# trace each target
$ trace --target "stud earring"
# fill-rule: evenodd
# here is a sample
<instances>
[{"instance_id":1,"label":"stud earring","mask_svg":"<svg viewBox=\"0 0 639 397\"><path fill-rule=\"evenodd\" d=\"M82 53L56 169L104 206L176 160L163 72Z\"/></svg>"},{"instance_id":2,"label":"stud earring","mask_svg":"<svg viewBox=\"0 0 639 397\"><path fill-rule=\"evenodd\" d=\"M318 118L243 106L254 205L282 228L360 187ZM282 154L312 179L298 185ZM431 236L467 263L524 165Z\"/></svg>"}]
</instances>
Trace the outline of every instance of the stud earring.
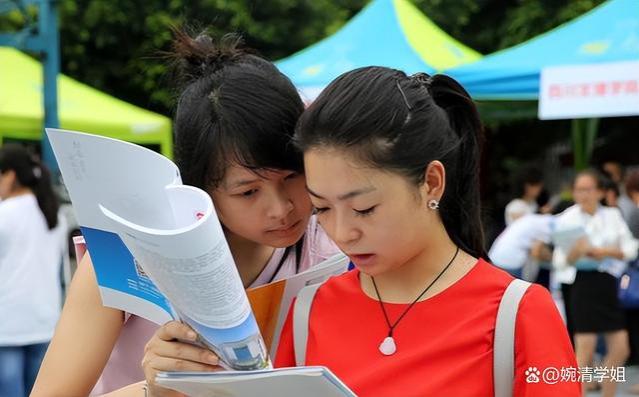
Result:
<instances>
[{"instance_id":1,"label":"stud earring","mask_svg":"<svg viewBox=\"0 0 639 397\"><path fill-rule=\"evenodd\" d=\"M439 209L439 201L434 199L432 199L428 201L427 205L429 209L434 210L435 210Z\"/></svg>"}]
</instances>

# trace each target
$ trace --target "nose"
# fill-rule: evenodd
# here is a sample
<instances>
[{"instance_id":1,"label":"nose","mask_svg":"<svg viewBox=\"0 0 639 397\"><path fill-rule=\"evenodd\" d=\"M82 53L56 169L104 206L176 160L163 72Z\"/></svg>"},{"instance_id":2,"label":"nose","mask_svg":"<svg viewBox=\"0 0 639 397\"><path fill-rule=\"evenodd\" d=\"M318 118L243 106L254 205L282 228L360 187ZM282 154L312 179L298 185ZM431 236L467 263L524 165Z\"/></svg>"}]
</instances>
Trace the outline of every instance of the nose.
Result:
<instances>
[{"instance_id":1,"label":"nose","mask_svg":"<svg viewBox=\"0 0 639 397\"><path fill-rule=\"evenodd\" d=\"M291 198L284 189L276 189L271 192L269 201L267 205L267 216L272 219L282 219L286 218L289 213L294 209L294 205Z\"/></svg>"},{"instance_id":2,"label":"nose","mask_svg":"<svg viewBox=\"0 0 639 397\"><path fill-rule=\"evenodd\" d=\"M358 240L360 236L360 232L346 219L338 214L334 218L332 224L324 228L329 235L338 245L343 246L349 245Z\"/></svg>"}]
</instances>

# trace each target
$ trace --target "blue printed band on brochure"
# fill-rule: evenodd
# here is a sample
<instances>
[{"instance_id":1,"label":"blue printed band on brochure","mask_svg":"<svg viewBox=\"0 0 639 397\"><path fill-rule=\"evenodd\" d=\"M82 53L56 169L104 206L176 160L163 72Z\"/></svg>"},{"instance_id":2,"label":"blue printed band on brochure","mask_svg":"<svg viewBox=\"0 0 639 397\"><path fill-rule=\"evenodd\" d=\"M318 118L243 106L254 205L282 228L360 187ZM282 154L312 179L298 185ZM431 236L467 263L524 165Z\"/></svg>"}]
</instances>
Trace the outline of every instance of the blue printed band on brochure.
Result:
<instances>
[{"instance_id":1,"label":"blue printed band on brochure","mask_svg":"<svg viewBox=\"0 0 639 397\"><path fill-rule=\"evenodd\" d=\"M116 233L82 226L81 231L86 241L93 263L98 283L102 287L108 288L141 298L156 305L171 315L172 311L166 299L153 283L145 274L123 242Z\"/></svg>"}]
</instances>

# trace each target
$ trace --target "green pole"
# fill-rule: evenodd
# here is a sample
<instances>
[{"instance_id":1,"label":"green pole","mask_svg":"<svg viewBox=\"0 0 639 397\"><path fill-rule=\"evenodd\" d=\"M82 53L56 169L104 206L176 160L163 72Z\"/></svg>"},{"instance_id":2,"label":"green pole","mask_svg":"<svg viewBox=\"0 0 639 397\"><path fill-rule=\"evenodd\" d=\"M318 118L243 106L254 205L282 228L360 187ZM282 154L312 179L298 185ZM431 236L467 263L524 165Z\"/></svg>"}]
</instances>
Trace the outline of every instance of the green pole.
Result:
<instances>
[{"instance_id":1,"label":"green pole","mask_svg":"<svg viewBox=\"0 0 639 397\"><path fill-rule=\"evenodd\" d=\"M592 118L590 119L573 119L571 125L573 145L574 163L574 167L576 171L580 171L588 167L594 147L594 142L597 134L600 118Z\"/></svg>"},{"instance_id":2,"label":"green pole","mask_svg":"<svg viewBox=\"0 0 639 397\"><path fill-rule=\"evenodd\" d=\"M597 135L600 119L598 118L592 118L590 119L584 120L586 124L585 129L586 129L585 134L585 156L586 164L590 162L591 157L594 147L594 143Z\"/></svg>"},{"instance_id":3,"label":"green pole","mask_svg":"<svg viewBox=\"0 0 639 397\"><path fill-rule=\"evenodd\" d=\"M580 119L573 119L571 125L573 146L574 166L576 172L580 171L585 168L584 155L584 150L583 135L581 129L581 124L582 124Z\"/></svg>"}]
</instances>

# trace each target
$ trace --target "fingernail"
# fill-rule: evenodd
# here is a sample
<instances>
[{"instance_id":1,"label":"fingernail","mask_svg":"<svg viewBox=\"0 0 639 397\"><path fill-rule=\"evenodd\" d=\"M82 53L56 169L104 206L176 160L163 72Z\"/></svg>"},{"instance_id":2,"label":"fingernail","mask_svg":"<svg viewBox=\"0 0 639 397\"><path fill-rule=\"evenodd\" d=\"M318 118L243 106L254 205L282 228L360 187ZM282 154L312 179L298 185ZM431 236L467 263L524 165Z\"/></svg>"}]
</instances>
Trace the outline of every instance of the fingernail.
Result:
<instances>
[{"instance_id":1,"label":"fingernail","mask_svg":"<svg viewBox=\"0 0 639 397\"><path fill-rule=\"evenodd\" d=\"M195 340L197 338L197 334L193 331L188 331L187 334L187 338L191 340Z\"/></svg>"},{"instance_id":2,"label":"fingernail","mask_svg":"<svg viewBox=\"0 0 639 397\"><path fill-rule=\"evenodd\" d=\"M218 362L218 358L217 356L213 354L209 354L207 357L208 362L212 364L217 364Z\"/></svg>"}]
</instances>

